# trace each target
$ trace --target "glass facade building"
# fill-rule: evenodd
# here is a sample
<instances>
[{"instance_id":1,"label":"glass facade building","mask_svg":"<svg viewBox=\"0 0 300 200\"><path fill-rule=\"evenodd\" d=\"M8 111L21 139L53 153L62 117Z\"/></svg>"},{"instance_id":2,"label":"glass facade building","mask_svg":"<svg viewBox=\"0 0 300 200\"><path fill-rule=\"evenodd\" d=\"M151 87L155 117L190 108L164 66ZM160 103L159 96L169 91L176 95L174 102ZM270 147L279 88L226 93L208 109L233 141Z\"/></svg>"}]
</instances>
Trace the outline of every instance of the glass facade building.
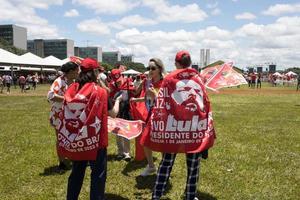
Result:
<instances>
[{"instance_id":1,"label":"glass facade building","mask_svg":"<svg viewBox=\"0 0 300 200\"><path fill-rule=\"evenodd\" d=\"M27 50L27 30L26 28L14 25L10 24L12 25L0 25L0 38L2 38L8 42L11 45L24 50Z\"/></svg>"},{"instance_id":2,"label":"glass facade building","mask_svg":"<svg viewBox=\"0 0 300 200\"><path fill-rule=\"evenodd\" d=\"M88 57L93 58L99 62L102 62L102 48L100 47L75 47L74 50L75 56L82 57L80 58L84 58Z\"/></svg>"},{"instance_id":3,"label":"glass facade building","mask_svg":"<svg viewBox=\"0 0 300 200\"><path fill-rule=\"evenodd\" d=\"M121 53L118 51L114 51L116 52L103 52L102 55L102 62L107 63L111 65L115 65L119 62L121 61Z\"/></svg>"},{"instance_id":4,"label":"glass facade building","mask_svg":"<svg viewBox=\"0 0 300 200\"><path fill-rule=\"evenodd\" d=\"M29 40L27 41L27 45L28 51L37 55L41 57L46 57L51 55L56 57L60 59L64 59L71 56L74 56L74 42L73 40L65 39L59 39L47 40L37 39L35 40Z\"/></svg>"}]
</instances>

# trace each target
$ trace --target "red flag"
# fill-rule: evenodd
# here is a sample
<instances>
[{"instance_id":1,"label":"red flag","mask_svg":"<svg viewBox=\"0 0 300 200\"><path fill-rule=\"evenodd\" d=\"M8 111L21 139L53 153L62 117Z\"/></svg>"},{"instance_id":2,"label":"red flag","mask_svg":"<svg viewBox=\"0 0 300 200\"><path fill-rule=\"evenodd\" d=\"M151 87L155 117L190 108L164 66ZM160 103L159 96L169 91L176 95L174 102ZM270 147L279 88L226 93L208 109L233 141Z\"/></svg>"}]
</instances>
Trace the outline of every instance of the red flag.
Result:
<instances>
[{"instance_id":1,"label":"red flag","mask_svg":"<svg viewBox=\"0 0 300 200\"><path fill-rule=\"evenodd\" d=\"M204 68L206 69L201 70L201 76L205 84L212 76L213 76L218 72L221 67L221 65L215 65L217 66L210 67Z\"/></svg>"},{"instance_id":2,"label":"red flag","mask_svg":"<svg viewBox=\"0 0 300 200\"><path fill-rule=\"evenodd\" d=\"M75 56L70 56L69 60L70 58L70 62L71 61L79 65L80 65L83 59L83 58Z\"/></svg>"},{"instance_id":3,"label":"red flag","mask_svg":"<svg viewBox=\"0 0 300 200\"><path fill-rule=\"evenodd\" d=\"M210 89L215 91L221 88L227 87L231 87L236 86L243 84L248 84L248 83L242 75L234 70L232 66L234 64L232 63L224 63L220 68L205 84L206 87Z\"/></svg>"},{"instance_id":4,"label":"red flag","mask_svg":"<svg viewBox=\"0 0 300 200\"><path fill-rule=\"evenodd\" d=\"M192 153L204 151L214 145L215 134L213 123L212 114L207 94L203 83L197 71L189 68L187 69L179 69L166 76L159 91L157 99L150 118L141 139L141 144L146 146L155 151L173 153Z\"/></svg>"},{"instance_id":5,"label":"red flag","mask_svg":"<svg viewBox=\"0 0 300 200\"><path fill-rule=\"evenodd\" d=\"M135 121L120 119L122 118L113 118L109 117L108 120L108 131L119 136L126 138L130 140L140 135L143 129L143 125L145 123L139 120L133 120Z\"/></svg>"},{"instance_id":6,"label":"red flag","mask_svg":"<svg viewBox=\"0 0 300 200\"><path fill-rule=\"evenodd\" d=\"M58 140L58 154L73 160L95 160L99 148L106 148L108 144L107 127L107 94L105 90L94 83L87 83L79 90L79 83L73 83L67 90L65 94L65 99L61 118L62 124L58 132L57 138Z\"/></svg>"},{"instance_id":7,"label":"red flag","mask_svg":"<svg viewBox=\"0 0 300 200\"><path fill-rule=\"evenodd\" d=\"M120 71L123 72L127 70L127 67L124 65L120 65L119 68Z\"/></svg>"}]
</instances>

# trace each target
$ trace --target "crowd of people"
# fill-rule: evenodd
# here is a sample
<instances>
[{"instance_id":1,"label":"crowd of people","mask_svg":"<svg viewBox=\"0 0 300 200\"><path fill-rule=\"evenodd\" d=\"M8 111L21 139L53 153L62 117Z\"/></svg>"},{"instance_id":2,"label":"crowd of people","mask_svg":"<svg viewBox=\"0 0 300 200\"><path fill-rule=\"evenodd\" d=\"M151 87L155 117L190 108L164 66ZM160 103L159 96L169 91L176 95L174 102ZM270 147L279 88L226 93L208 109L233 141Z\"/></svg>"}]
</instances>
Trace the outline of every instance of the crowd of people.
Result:
<instances>
[{"instance_id":1,"label":"crowd of people","mask_svg":"<svg viewBox=\"0 0 300 200\"><path fill-rule=\"evenodd\" d=\"M72 160L72 170L68 180L67 199L78 199L83 182L86 167L90 166L91 174L90 199L105 199L105 183L107 178L107 155L108 135L107 126L108 116L131 120L141 120L145 122L144 132L137 139L138 145L142 145L145 157L148 163L145 169L141 172L141 176L147 176L158 172L152 195L153 200L159 200L164 193L177 153L185 153L186 157L188 170L185 194L185 200L197 200L196 192L200 168L200 158L207 158L208 150L212 145L215 137L209 100L203 83L198 72L190 67L191 59L189 52L181 51L176 54L175 61L176 70L166 76L163 62L158 58L150 58L148 68L149 74L137 76L134 81L132 78L123 76L120 68L113 69L109 75L105 75L102 68L97 61L90 58L83 59L79 62L68 62L61 67L63 74L54 81L48 93L47 97L51 105L50 122L54 129L57 137L57 151L59 163L59 167L63 170L68 167L67 160ZM116 159L130 161L132 157L130 149L130 140L116 135L116 144L117 148ZM164 135L180 135L183 131L187 133L179 140L166 140L164 144L160 144L161 140L152 139L154 133ZM162 159L157 170L152 155L153 150L162 153ZM157 120L167 125L156 130ZM183 112L187 115L179 114ZM170 120L175 121L170 124Z\"/></svg>"}]
</instances>

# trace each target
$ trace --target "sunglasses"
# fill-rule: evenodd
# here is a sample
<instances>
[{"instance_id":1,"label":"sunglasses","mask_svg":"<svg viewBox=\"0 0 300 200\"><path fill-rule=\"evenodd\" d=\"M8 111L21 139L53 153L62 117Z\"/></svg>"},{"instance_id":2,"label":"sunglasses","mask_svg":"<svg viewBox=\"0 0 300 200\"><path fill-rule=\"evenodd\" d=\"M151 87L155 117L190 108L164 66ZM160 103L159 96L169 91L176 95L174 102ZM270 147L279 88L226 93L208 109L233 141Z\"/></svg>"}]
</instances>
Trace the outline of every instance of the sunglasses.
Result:
<instances>
[{"instance_id":1,"label":"sunglasses","mask_svg":"<svg viewBox=\"0 0 300 200\"><path fill-rule=\"evenodd\" d=\"M159 68L152 66L154 67L149 67L145 68L149 71L152 70L153 71Z\"/></svg>"}]
</instances>

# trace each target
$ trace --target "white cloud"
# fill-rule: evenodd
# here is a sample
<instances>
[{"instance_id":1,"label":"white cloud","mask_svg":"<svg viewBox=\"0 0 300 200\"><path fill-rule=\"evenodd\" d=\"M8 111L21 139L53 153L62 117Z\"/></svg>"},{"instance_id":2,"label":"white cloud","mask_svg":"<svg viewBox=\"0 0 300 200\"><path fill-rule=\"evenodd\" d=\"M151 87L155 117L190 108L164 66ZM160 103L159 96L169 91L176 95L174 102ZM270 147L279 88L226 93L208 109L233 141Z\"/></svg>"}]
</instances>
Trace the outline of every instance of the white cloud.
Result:
<instances>
[{"instance_id":1,"label":"white cloud","mask_svg":"<svg viewBox=\"0 0 300 200\"><path fill-rule=\"evenodd\" d=\"M253 14L249 12L244 12L244 13L236 15L235 18L235 19L240 20L251 20L256 19L256 16Z\"/></svg>"},{"instance_id":2,"label":"white cloud","mask_svg":"<svg viewBox=\"0 0 300 200\"><path fill-rule=\"evenodd\" d=\"M147 18L142 17L139 15L131 15L129 16L123 17L123 18L116 22L110 23L109 25L114 28L121 29L125 28L126 27L130 27L145 26L154 25L158 23L155 20Z\"/></svg>"},{"instance_id":3,"label":"white cloud","mask_svg":"<svg viewBox=\"0 0 300 200\"><path fill-rule=\"evenodd\" d=\"M144 5L149 7L153 9L157 16L157 20L163 22L183 22L187 23L198 22L203 20L208 17L206 13L202 10L201 10L197 4L189 4L184 6L176 5L169 5L171 4L164 0L143 0Z\"/></svg>"},{"instance_id":4,"label":"white cloud","mask_svg":"<svg viewBox=\"0 0 300 200\"><path fill-rule=\"evenodd\" d=\"M117 14L121 14L125 13L129 11L135 7L139 5L139 2L132 0L87 0L73 0L72 3L78 5L84 6L89 9L95 10L96 13Z\"/></svg>"},{"instance_id":5,"label":"white cloud","mask_svg":"<svg viewBox=\"0 0 300 200\"><path fill-rule=\"evenodd\" d=\"M49 24L47 20L37 15L35 8L46 9L53 4L57 5L62 3L62 1L55 0L44 2L46 1L24 1L18 0L10 1L0 0L0 22L2 21L6 22L7 21L23 26L27 28L29 38L51 38L59 36L58 32L58 28L54 25Z\"/></svg>"},{"instance_id":6,"label":"white cloud","mask_svg":"<svg viewBox=\"0 0 300 200\"><path fill-rule=\"evenodd\" d=\"M74 17L79 16L79 14L77 10L76 9L72 9L70 10L65 12L64 16L67 17Z\"/></svg>"},{"instance_id":7,"label":"white cloud","mask_svg":"<svg viewBox=\"0 0 300 200\"><path fill-rule=\"evenodd\" d=\"M269 7L267 10L263 11L264 16L265 15L278 16L286 14L296 13L300 13L300 3L296 3L298 4L277 4Z\"/></svg>"},{"instance_id":8,"label":"white cloud","mask_svg":"<svg viewBox=\"0 0 300 200\"><path fill-rule=\"evenodd\" d=\"M212 9L219 7L218 6L218 2L216 2L212 3L207 4L207 6L205 7Z\"/></svg>"},{"instance_id":9,"label":"white cloud","mask_svg":"<svg viewBox=\"0 0 300 200\"><path fill-rule=\"evenodd\" d=\"M91 34L102 35L108 34L110 33L110 29L109 28L106 24L101 21L101 19L89 19L87 20L81 21L77 26L78 29L82 32L93 33Z\"/></svg>"},{"instance_id":10,"label":"white cloud","mask_svg":"<svg viewBox=\"0 0 300 200\"><path fill-rule=\"evenodd\" d=\"M168 70L174 69L174 57L177 51L181 49L187 49L191 53L193 62L199 62L200 58L200 49L205 48L211 49L211 62L218 60L232 60L239 67L243 68L250 65L269 62L276 62L280 67L285 66L299 66L297 61L300 60L300 46L298 41L300 41L300 17L281 17L271 24L261 24L249 23L234 31L224 29L214 26L209 27L195 31L178 30L169 32L161 31L141 31L135 28L123 30L116 34L116 42L120 48L121 52L132 53L135 55L135 60L146 64L151 57L158 57L162 59Z\"/></svg>"},{"instance_id":11,"label":"white cloud","mask_svg":"<svg viewBox=\"0 0 300 200\"><path fill-rule=\"evenodd\" d=\"M221 10L218 8L214 8L216 9L212 10L211 14L215 16L218 15L222 14L221 13Z\"/></svg>"}]
</instances>

